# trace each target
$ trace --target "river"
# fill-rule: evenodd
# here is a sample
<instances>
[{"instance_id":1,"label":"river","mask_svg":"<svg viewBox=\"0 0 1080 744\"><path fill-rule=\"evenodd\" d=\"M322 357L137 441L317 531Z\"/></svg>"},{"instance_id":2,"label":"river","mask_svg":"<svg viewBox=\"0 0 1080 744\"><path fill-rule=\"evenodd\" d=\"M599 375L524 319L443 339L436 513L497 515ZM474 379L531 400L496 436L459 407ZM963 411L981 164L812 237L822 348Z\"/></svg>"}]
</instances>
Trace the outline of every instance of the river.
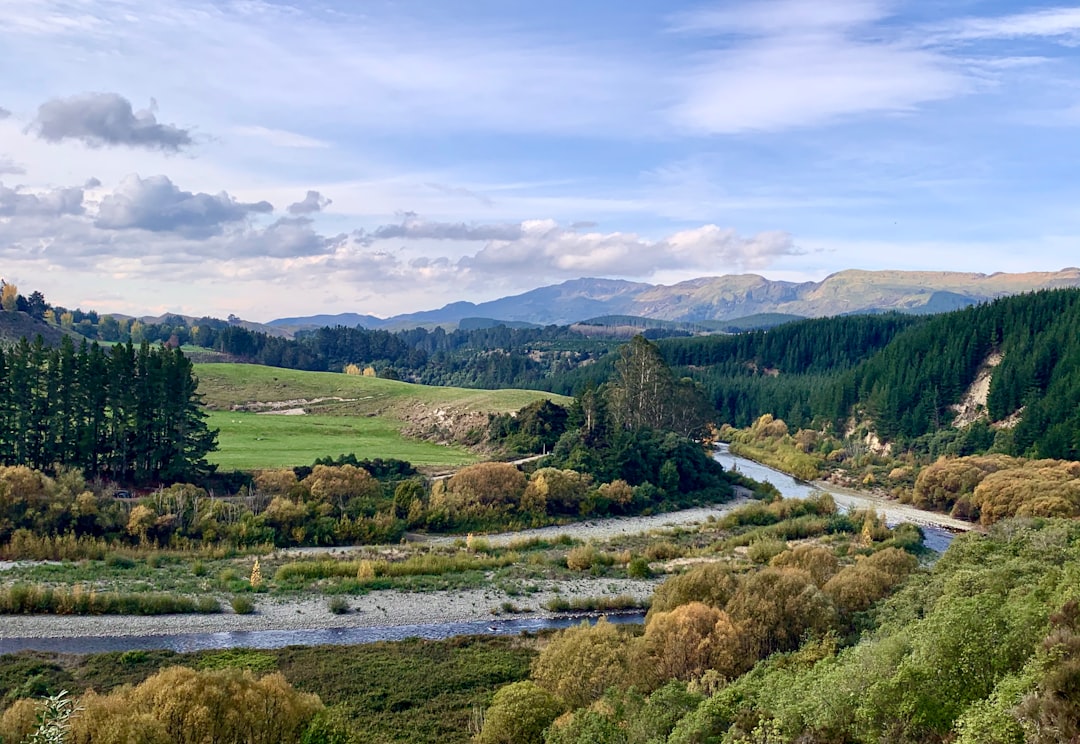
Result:
<instances>
[{"instance_id":1,"label":"river","mask_svg":"<svg viewBox=\"0 0 1080 744\"><path fill-rule=\"evenodd\" d=\"M273 648L291 645L348 644L398 640L410 637L437 639L474 634L513 634L565 627L596 616L546 617L425 624L396 624L326 629L257 630L150 635L54 637L5 637L0 626L0 654L30 649L56 652L85 653L142 649L166 649L180 652L234 647ZM722 445L714 457L727 468L734 469L753 479L771 483L787 498L805 498L822 490L828 491L842 509L871 508L881 513L890 525L905 521L915 522L923 528L928 548L942 553L954 537L955 531L970 530L974 525L884 499L870 494L839 489L824 483L809 484L755 462L733 455ZM658 515L597 520L486 537L493 545L523 538L568 535L580 539L602 540L617 536L702 522L710 516L719 517L746 502L741 500ZM613 618L617 622L642 622L642 613L631 613ZM460 538L440 536L426 539L435 543L451 542Z\"/></svg>"}]
</instances>

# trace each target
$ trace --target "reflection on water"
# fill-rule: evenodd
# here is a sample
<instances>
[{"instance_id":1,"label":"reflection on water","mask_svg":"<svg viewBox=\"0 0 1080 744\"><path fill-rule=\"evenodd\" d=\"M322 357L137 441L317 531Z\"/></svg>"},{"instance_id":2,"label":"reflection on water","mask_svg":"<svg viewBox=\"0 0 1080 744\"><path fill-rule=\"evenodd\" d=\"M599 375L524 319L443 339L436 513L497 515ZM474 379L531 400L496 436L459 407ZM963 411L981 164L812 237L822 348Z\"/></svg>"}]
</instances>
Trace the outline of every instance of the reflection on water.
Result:
<instances>
[{"instance_id":1,"label":"reflection on water","mask_svg":"<svg viewBox=\"0 0 1080 744\"><path fill-rule=\"evenodd\" d=\"M133 650L167 650L182 652L235 648L279 648L292 645L345 645L402 640L415 637L436 640L462 635L509 635L570 627L586 620L594 624L600 615L589 614L557 617L397 626L277 631L257 631L183 634L177 635L62 638L18 638L0 639L0 654L31 650L65 653L96 653ZM607 615L609 622L620 624L641 624L644 620L644 613L633 612Z\"/></svg>"}]
</instances>

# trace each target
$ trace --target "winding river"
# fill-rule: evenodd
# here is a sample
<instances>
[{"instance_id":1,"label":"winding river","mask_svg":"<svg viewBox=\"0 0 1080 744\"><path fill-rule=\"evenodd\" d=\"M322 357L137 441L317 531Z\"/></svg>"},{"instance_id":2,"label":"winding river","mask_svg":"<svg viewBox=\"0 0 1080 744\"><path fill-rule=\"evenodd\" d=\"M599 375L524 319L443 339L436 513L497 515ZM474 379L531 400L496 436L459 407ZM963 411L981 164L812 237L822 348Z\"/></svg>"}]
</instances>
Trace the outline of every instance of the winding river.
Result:
<instances>
[{"instance_id":1,"label":"winding river","mask_svg":"<svg viewBox=\"0 0 1080 744\"><path fill-rule=\"evenodd\" d=\"M0 653L12 653L28 649L67 653L91 653L113 651L164 649L180 652L238 647L257 648L274 648L292 645L351 644L398 640L410 637L441 639L459 635L482 634L514 634L566 627L596 616L538 617L413 625L400 624L326 629L264 630L151 635L57 637L4 637L0 624ZM922 526L927 547L938 552L945 551L957 531L973 530L974 525L868 494L838 488L822 483L806 483L755 462L733 455L722 445L714 457L728 469L734 469L753 479L772 483L786 498L805 498L822 490L830 492L838 505L845 509L868 508L878 511L890 525L906 521ZM487 536L494 545L532 536L550 538L566 535L581 539L601 539L702 522L710 516L720 516L745 503L744 498L728 503L650 516L608 519ZM614 622L642 622L642 613L629 613L609 618ZM441 536L426 538L431 543L450 543L459 538ZM314 549L300 549L295 552L312 553ZM349 549L335 548L338 553Z\"/></svg>"}]
</instances>

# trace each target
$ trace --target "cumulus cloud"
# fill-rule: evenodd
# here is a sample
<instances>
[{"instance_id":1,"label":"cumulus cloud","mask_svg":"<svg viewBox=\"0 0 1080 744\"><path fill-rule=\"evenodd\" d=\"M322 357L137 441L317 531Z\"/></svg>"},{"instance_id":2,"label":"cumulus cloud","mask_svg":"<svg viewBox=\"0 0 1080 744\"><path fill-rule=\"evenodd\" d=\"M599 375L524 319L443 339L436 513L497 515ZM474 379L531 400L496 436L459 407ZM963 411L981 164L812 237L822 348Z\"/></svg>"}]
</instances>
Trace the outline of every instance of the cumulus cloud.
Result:
<instances>
[{"instance_id":1,"label":"cumulus cloud","mask_svg":"<svg viewBox=\"0 0 1080 744\"><path fill-rule=\"evenodd\" d=\"M14 161L14 159L9 156L0 155L0 175L6 174L19 175L25 174L25 169L19 164Z\"/></svg>"},{"instance_id":2,"label":"cumulus cloud","mask_svg":"<svg viewBox=\"0 0 1080 744\"><path fill-rule=\"evenodd\" d=\"M258 257L283 258L321 255L326 253L335 240L318 234L312 227L312 221L308 218L281 218L266 228L249 230L231 237L224 246L226 256L233 258Z\"/></svg>"},{"instance_id":3,"label":"cumulus cloud","mask_svg":"<svg viewBox=\"0 0 1080 744\"><path fill-rule=\"evenodd\" d=\"M37 192L28 192L17 187L13 189L5 186L0 181L0 217L56 217L83 214L83 190L79 188L63 188Z\"/></svg>"},{"instance_id":4,"label":"cumulus cloud","mask_svg":"<svg viewBox=\"0 0 1080 744\"><path fill-rule=\"evenodd\" d=\"M379 240L394 239L415 240L424 239L485 243L481 249L456 261L460 270L505 275L526 275L559 277L591 275L647 276L661 270L682 269L716 272L765 268L777 257L801 253L788 233L764 232L748 237L741 236L734 229L708 225L675 233L661 240L650 240L633 233L584 231L593 223L577 223L567 228L552 220L530 220L519 223L470 224L426 221L409 212L400 224L382 226L369 233L359 232L353 236L360 245L369 246ZM434 259L413 259L416 268L436 267Z\"/></svg>"},{"instance_id":5,"label":"cumulus cloud","mask_svg":"<svg viewBox=\"0 0 1080 744\"><path fill-rule=\"evenodd\" d=\"M92 147L113 146L126 146L176 152L192 144L191 131L169 124L159 124L153 111L155 103L151 102L151 109L135 112L130 101L116 93L89 93L67 98L56 98L42 104L31 127L43 140L57 142L72 139L81 141Z\"/></svg>"},{"instance_id":6,"label":"cumulus cloud","mask_svg":"<svg viewBox=\"0 0 1080 744\"><path fill-rule=\"evenodd\" d=\"M115 190L102 199L94 225L99 228L119 230L136 228L153 232L174 232L189 238L207 237L220 234L226 225L244 220L252 213L267 213L273 210L272 205L265 201L254 203L240 203L224 192L215 195L182 191L165 175L152 176L142 180L137 174L125 178Z\"/></svg>"},{"instance_id":7,"label":"cumulus cloud","mask_svg":"<svg viewBox=\"0 0 1080 744\"><path fill-rule=\"evenodd\" d=\"M332 200L323 196L317 191L309 190L302 201L289 205L287 209L288 213L292 215L305 215L319 212L332 203Z\"/></svg>"},{"instance_id":8,"label":"cumulus cloud","mask_svg":"<svg viewBox=\"0 0 1080 744\"><path fill-rule=\"evenodd\" d=\"M800 253L789 234L777 232L768 232L749 237L742 237L733 229L709 225L676 233L664 239L653 241L632 233L580 232L562 227L550 220L522 222L522 237L513 241L491 241L473 256L462 259L461 264L469 269L511 274L521 272L563 277L597 275L645 277L661 270L699 270L711 273L763 268L780 256Z\"/></svg>"}]
</instances>

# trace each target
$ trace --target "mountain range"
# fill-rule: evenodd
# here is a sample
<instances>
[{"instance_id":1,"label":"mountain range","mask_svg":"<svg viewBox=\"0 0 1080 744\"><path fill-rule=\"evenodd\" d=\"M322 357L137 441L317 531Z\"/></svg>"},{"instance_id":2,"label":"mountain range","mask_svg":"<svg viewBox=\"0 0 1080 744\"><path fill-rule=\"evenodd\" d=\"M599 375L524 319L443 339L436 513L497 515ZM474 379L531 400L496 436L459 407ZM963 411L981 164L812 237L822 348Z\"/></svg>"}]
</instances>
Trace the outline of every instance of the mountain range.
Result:
<instances>
[{"instance_id":1,"label":"mountain range","mask_svg":"<svg viewBox=\"0 0 1080 744\"><path fill-rule=\"evenodd\" d=\"M353 313L284 318L271 321L266 325L288 332L331 325L389 329L439 325L455 327L464 320L474 327L483 320L565 325L607 315L621 315L684 322L725 321L763 313L780 313L808 318L858 313L894 311L917 313L935 313L957 309L1002 296L1043 289L1080 286L1080 268L1070 267L1054 272L996 273L843 270L816 282L773 281L752 273L699 278L668 286L609 279L581 278L482 303L454 302L439 309L392 316L385 319Z\"/></svg>"}]
</instances>

